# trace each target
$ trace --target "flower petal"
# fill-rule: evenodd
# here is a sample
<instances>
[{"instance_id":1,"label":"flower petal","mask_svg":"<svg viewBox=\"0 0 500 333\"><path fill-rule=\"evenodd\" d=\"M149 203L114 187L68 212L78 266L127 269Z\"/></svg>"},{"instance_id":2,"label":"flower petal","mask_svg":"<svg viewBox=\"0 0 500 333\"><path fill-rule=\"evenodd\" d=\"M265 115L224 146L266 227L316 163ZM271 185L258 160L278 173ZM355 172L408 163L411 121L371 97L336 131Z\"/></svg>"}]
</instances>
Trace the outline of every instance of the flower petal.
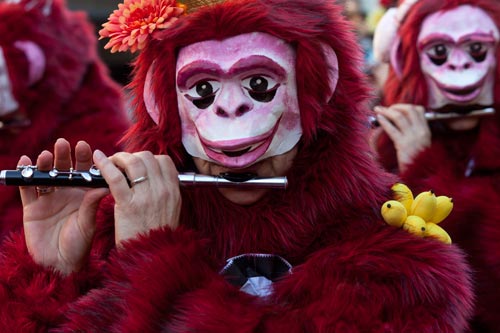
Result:
<instances>
[{"instance_id":1,"label":"flower petal","mask_svg":"<svg viewBox=\"0 0 500 333\"><path fill-rule=\"evenodd\" d=\"M124 0L124 3L119 4L117 9L110 15L107 22L102 25L103 28L99 31L100 39L107 38L111 38L104 48L111 48L111 53L130 50L132 53L139 49L143 49L152 33L156 30L169 28L184 12L184 6L176 4L176 0Z\"/></svg>"}]
</instances>

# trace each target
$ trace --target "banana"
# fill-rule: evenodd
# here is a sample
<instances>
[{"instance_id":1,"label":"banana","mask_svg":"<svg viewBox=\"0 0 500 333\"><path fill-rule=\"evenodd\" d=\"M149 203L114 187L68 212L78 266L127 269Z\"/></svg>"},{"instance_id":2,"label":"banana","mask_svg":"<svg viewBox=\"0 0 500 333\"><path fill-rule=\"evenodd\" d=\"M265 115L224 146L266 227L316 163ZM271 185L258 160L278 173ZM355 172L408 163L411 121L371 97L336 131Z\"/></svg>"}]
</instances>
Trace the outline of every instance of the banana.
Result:
<instances>
[{"instance_id":1,"label":"banana","mask_svg":"<svg viewBox=\"0 0 500 333\"><path fill-rule=\"evenodd\" d=\"M424 237L426 229L426 222L419 216L413 215L409 215L406 219L403 225L403 229L410 233L420 237Z\"/></svg>"},{"instance_id":2,"label":"banana","mask_svg":"<svg viewBox=\"0 0 500 333\"><path fill-rule=\"evenodd\" d=\"M407 213L406 209L403 204L398 201L394 200L389 200L384 203L381 208L381 214L386 223L392 226L398 227L398 228L402 226L407 217Z\"/></svg>"},{"instance_id":3,"label":"banana","mask_svg":"<svg viewBox=\"0 0 500 333\"><path fill-rule=\"evenodd\" d=\"M436 209L433 217L429 220L426 222L439 223L445 219L451 212L453 208L453 202L452 198L445 196L437 196L436 199L437 204L436 205Z\"/></svg>"},{"instance_id":4,"label":"banana","mask_svg":"<svg viewBox=\"0 0 500 333\"><path fill-rule=\"evenodd\" d=\"M412 204L411 208L409 212L410 215L415 215L420 217L426 222L430 220L435 214L437 204L437 200L435 195L433 191L426 191L418 194L415 198Z\"/></svg>"},{"instance_id":5,"label":"banana","mask_svg":"<svg viewBox=\"0 0 500 333\"><path fill-rule=\"evenodd\" d=\"M424 235L424 237L431 237L436 239L446 244L450 244L452 243L451 238L447 232L437 224L428 222L427 224L426 222L426 229Z\"/></svg>"},{"instance_id":6,"label":"banana","mask_svg":"<svg viewBox=\"0 0 500 333\"><path fill-rule=\"evenodd\" d=\"M394 199L402 203L405 207L408 213L410 211L414 198L413 194L409 187L402 183L395 183L391 188L394 194Z\"/></svg>"}]
</instances>

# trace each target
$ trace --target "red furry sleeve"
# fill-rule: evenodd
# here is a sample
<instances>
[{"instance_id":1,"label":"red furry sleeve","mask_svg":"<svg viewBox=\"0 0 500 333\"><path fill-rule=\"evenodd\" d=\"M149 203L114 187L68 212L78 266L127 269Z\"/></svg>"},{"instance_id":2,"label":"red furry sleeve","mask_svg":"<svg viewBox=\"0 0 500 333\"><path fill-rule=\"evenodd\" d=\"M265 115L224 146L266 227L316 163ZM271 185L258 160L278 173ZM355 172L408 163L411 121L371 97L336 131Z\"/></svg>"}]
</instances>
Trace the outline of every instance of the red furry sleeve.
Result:
<instances>
[{"instance_id":1,"label":"red furry sleeve","mask_svg":"<svg viewBox=\"0 0 500 333\"><path fill-rule=\"evenodd\" d=\"M19 233L14 233L3 241L0 257L0 326L2 331L8 328L8 332L46 332L51 328L59 324L68 305L90 289L97 286L101 278L101 264L92 260L85 270L77 274L66 277L52 270L44 268L33 261L26 248L23 235Z\"/></svg>"},{"instance_id":2,"label":"red furry sleeve","mask_svg":"<svg viewBox=\"0 0 500 333\"><path fill-rule=\"evenodd\" d=\"M245 294L225 282L208 256L203 243L198 240L195 234L181 228L175 231L165 230L153 231L149 236L130 242L125 250L114 257L108 283L102 289L89 293L74 306L68 318L70 322L63 331L153 332L163 331L178 332L344 332L459 332L465 329L472 307L472 295L468 269L458 248L429 240L418 239L400 230L385 230L367 234L365 239L356 239L332 245L314 254L303 264L295 267L293 274L275 284L275 293L271 299L266 300Z\"/></svg>"}]
</instances>

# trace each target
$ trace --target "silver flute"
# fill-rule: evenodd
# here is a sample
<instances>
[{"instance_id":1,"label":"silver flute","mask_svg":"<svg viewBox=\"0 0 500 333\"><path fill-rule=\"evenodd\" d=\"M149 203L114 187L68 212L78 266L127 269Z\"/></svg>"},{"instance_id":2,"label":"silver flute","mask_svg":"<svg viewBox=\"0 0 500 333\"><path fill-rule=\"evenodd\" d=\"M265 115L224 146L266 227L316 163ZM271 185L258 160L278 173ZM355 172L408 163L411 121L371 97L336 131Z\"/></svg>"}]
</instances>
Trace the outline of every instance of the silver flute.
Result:
<instances>
[{"instance_id":1,"label":"silver flute","mask_svg":"<svg viewBox=\"0 0 500 333\"><path fill-rule=\"evenodd\" d=\"M466 118L481 117L490 116L495 114L495 109L491 107L482 109L474 110L466 114L455 113L451 112L444 113L432 112L425 112L425 119L428 121L442 120L462 118ZM380 125L376 116L370 116L369 119L370 125L373 127L379 127Z\"/></svg>"},{"instance_id":2,"label":"silver flute","mask_svg":"<svg viewBox=\"0 0 500 333\"><path fill-rule=\"evenodd\" d=\"M108 185L98 169L93 166L88 170L76 170L62 171L55 169L48 171L44 171L38 170L36 166L18 166L17 170L0 170L0 185L25 186L73 187L80 187L101 188L108 187ZM181 186L192 187L203 187L211 186L215 187L232 188L286 189L288 184L286 177L269 177L271 178L257 177L252 174L234 174L226 173L216 176L205 175L193 173L179 173L178 178Z\"/></svg>"}]
</instances>

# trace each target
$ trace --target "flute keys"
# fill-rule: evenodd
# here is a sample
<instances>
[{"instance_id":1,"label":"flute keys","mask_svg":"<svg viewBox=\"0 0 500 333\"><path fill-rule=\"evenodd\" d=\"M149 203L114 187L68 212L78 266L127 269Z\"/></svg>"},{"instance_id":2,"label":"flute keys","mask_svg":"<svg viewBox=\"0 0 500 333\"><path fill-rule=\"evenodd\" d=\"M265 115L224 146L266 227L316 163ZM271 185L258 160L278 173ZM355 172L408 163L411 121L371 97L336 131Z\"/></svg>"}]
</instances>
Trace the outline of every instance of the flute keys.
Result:
<instances>
[{"instance_id":1,"label":"flute keys","mask_svg":"<svg viewBox=\"0 0 500 333\"><path fill-rule=\"evenodd\" d=\"M68 180L72 180L74 176L80 175L86 182L92 182L93 178L92 177L92 171L86 172L75 171L72 167L69 171L60 171L55 168L54 168L48 172L49 176L53 179L58 177L59 176L67 176Z\"/></svg>"},{"instance_id":2,"label":"flute keys","mask_svg":"<svg viewBox=\"0 0 500 333\"><path fill-rule=\"evenodd\" d=\"M30 166L24 166L26 167L22 167L21 175L23 178L27 178L29 179L33 177L34 173L34 168Z\"/></svg>"},{"instance_id":3,"label":"flute keys","mask_svg":"<svg viewBox=\"0 0 500 333\"><path fill-rule=\"evenodd\" d=\"M81 175L81 176L85 181L89 182L92 182L93 178L92 177L89 173L83 172L79 174Z\"/></svg>"},{"instance_id":4,"label":"flute keys","mask_svg":"<svg viewBox=\"0 0 500 333\"><path fill-rule=\"evenodd\" d=\"M101 175L100 170L94 165L93 164L89 170L89 173L93 176L100 177Z\"/></svg>"}]
</instances>

